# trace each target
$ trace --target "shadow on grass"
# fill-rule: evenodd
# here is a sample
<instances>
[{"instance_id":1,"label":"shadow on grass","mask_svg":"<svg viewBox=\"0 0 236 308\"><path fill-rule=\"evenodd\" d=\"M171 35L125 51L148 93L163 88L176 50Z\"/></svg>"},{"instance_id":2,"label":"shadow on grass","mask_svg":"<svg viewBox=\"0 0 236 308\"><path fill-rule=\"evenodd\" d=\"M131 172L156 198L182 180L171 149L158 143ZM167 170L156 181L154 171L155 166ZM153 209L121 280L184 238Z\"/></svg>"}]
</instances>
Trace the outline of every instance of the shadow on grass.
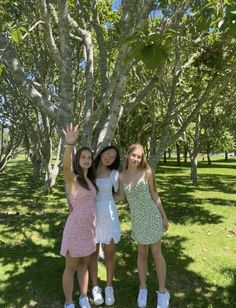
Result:
<instances>
[{"instance_id":1,"label":"shadow on grass","mask_svg":"<svg viewBox=\"0 0 236 308\"><path fill-rule=\"evenodd\" d=\"M183 307L233 307L236 303L236 296L234 283L227 288L221 288L216 285L207 283L204 278L189 270L188 266L195 261L184 253L184 244L187 239L180 236L164 237L162 248L167 265L167 284L171 294L171 302L170 307L174 308ZM127 307L133 308L137 307L136 300L139 288L139 282L136 264L137 254L137 248L135 243L131 240L129 232L123 235L122 240L117 249L117 269L115 275L115 280L114 285L117 303L114 307L122 308ZM156 307L156 296L157 284L155 271L150 252L149 257L149 268L147 280L148 294L148 303L147 307L151 308ZM223 271L230 271L226 267ZM104 280L101 286L105 286ZM235 272L231 274L235 275Z\"/></svg>"},{"instance_id":2,"label":"shadow on grass","mask_svg":"<svg viewBox=\"0 0 236 308\"><path fill-rule=\"evenodd\" d=\"M4 278L0 278L0 293L0 307L60 307L64 299L61 284L61 278L64 267L64 259L59 256L60 243L62 234L63 227L67 214L65 203L64 188L61 180L59 180L58 189L55 190L57 196L51 195L46 195L42 182L36 184L33 180L30 164L23 161L19 161L8 165L5 173L1 174L0 183L0 190L4 192L4 198L0 199L1 210L0 214L1 234L1 243L0 257L2 269L4 269Z\"/></svg>"},{"instance_id":3,"label":"shadow on grass","mask_svg":"<svg viewBox=\"0 0 236 308\"><path fill-rule=\"evenodd\" d=\"M31 307L31 305L38 307L62 307L63 299L61 284L61 275L63 271L64 263L62 258L49 256L53 253L57 253L59 248L58 243L53 249L36 245L30 240L25 242L25 246L12 248L5 246L3 250L6 252L0 257L4 257L3 267L12 264L12 266L7 272L8 276L7 283L1 298L5 304L1 307ZM234 307L236 303L235 292L235 287L233 284L226 288L221 288L216 285L206 283L203 278L188 269L188 267L194 260L185 254L183 250L183 245L186 240L184 237L175 236L177 237L169 237L163 241L163 251L167 264L167 275L168 287L171 293L171 307L175 308L180 307ZM136 246L130 239L130 234L128 233L123 236L121 243L117 246L117 267L115 277L114 286L117 303L113 306L121 308L136 307L136 298L139 286L137 270L136 269ZM147 278L149 295L147 308L156 307L156 278L155 271L150 257L149 262L149 273ZM222 271L231 271L226 268ZM101 285L105 286L104 280ZM30 264L26 264L28 260ZM235 276L235 272L231 274Z\"/></svg>"},{"instance_id":4,"label":"shadow on grass","mask_svg":"<svg viewBox=\"0 0 236 308\"><path fill-rule=\"evenodd\" d=\"M199 184L201 187L201 191L215 191L223 193L231 194L235 195L236 193L236 176L230 175L215 175L217 174L212 175L201 173L199 176Z\"/></svg>"},{"instance_id":5,"label":"shadow on grass","mask_svg":"<svg viewBox=\"0 0 236 308\"><path fill-rule=\"evenodd\" d=\"M52 250L52 247L43 247L29 240L25 240L17 243L14 245L5 245L2 247L0 257L3 258L2 266L5 266L7 269L5 273L8 277L6 281L0 282L5 285L1 295L2 307L31 307L35 306L40 307L60 307L63 299L61 284L61 276L64 264L62 258L53 256L60 250L57 244Z\"/></svg>"},{"instance_id":6,"label":"shadow on grass","mask_svg":"<svg viewBox=\"0 0 236 308\"><path fill-rule=\"evenodd\" d=\"M193 186L189 180L189 174L186 173L187 167L178 167L172 162L168 162L168 166L160 165L158 169L157 182L162 189L160 194L169 218L175 223L187 224L191 223L198 224L217 224L223 222L223 216L213 213L202 205L208 203L212 205L229 206L236 206L235 193L236 195L236 177L232 175L200 173L198 179L198 186ZM202 192L206 191L232 195L232 198L228 199L222 199L209 196L209 198L195 198L194 194L198 192ZM227 166L227 168L232 167L232 164ZM183 169L186 174L187 175L183 175ZM220 167L224 167L225 165L220 165Z\"/></svg>"},{"instance_id":7,"label":"shadow on grass","mask_svg":"<svg viewBox=\"0 0 236 308\"><path fill-rule=\"evenodd\" d=\"M200 224L214 224L221 223L223 218L221 215L215 214L205 208L201 206L201 200L194 198L191 194L195 189L194 187L186 185L186 181L185 177L178 176L178 181L176 184L176 178L172 177L168 179L168 184L164 185L162 184L163 190L162 188L161 197L168 217L175 223L187 224L191 223Z\"/></svg>"},{"instance_id":8,"label":"shadow on grass","mask_svg":"<svg viewBox=\"0 0 236 308\"><path fill-rule=\"evenodd\" d=\"M1 202L1 209L0 222L4 224L1 233L1 242L0 259L2 267L5 271L4 279L0 277L0 299L0 307L62 307L64 300L61 284L61 278L64 268L64 259L59 256L60 244L63 226L67 215L65 204L63 181L59 180L58 188L53 195L45 196L40 184L33 184L30 167L20 163L19 168L14 165L13 169L9 168L7 173L0 181L0 190L4 189L6 198L10 202ZM163 240L163 252L167 265L167 286L171 293L171 308L185 307L236 307L236 292L234 283L224 288L206 282L203 277L191 271L189 267L195 260L187 255L185 251L185 243L188 239L183 236L166 236ZM169 217L175 222L188 223L221 223L222 216L214 214L214 215L199 205L199 200L195 201L189 193L195 188L186 186L186 177L178 177L178 182L176 186L176 179L167 179L168 183L162 193ZM117 304L113 307L126 308L136 307L136 301L139 285L136 262L137 254L137 247L130 237L130 230L123 232L121 241L117 246L117 264L114 285ZM149 257L148 291L149 289L148 308L156 307L156 276L151 257ZM121 212L120 218L124 224L129 222L129 214L125 206ZM221 270L235 277L236 272L226 267ZM105 282L101 280L101 286L105 287Z\"/></svg>"},{"instance_id":9,"label":"shadow on grass","mask_svg":"<svg viewBox=\"0 0 236 308\"><path fill-rule=\"evenodd\" d=\"M217 282L214 284L207 283L204 278L188 269L191 263L195 262L194 259L186 255L183 248L184 244L188 239L180 236L171 236L164 240L163 254L166 258L167 266L167 279L169 288L172 292L171 307L177 308L178 307L233 307L236 302L236 296L234 283L226 288L217 287ZM226 267L224 271L228 270Z\"/></svg>"}]
</instances>

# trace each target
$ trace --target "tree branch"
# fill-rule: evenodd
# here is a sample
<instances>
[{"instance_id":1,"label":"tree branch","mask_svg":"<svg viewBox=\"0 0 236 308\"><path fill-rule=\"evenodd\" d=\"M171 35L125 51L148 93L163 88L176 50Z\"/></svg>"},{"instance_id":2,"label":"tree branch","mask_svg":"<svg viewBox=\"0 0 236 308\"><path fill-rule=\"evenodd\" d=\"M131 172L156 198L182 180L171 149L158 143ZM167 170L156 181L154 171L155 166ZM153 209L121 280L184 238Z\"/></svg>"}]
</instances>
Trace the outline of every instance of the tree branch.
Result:
<instances>
[{"instance_id":1,"label":"tree branch","mask_svg":"<svg viewBox=\"0 0 236 308\"><path fill-rule=\"evenodd\" d=\"M49 48L49 51L52 55L59 68L62 66L62 59L60 55L59 49L58 49L53 36L52 29L51 25L50 18L46 2L45 0L40 0L40 9L42 18L44 22L45 38L46 41Z\"/></svg>"}]
</instances>

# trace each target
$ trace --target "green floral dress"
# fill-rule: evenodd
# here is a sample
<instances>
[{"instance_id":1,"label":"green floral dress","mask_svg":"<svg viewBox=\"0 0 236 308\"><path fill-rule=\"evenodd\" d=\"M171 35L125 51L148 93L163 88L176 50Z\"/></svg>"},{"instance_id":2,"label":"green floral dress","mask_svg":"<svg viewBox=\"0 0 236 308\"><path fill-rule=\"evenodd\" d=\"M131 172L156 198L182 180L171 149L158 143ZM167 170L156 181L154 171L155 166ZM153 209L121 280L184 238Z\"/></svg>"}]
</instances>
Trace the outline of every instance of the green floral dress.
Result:
<instances>
[{"instance_id":1,"label":"green floral dress","mask_svg":"<svg viewBox=\"0 0 236 308\"><path fill-rule=\"evenodd\" d=\"M152 244L158 242L162 238L163 232L163 222L161 214L159 209L153 199L149 191L149 187L147 182L142 177L136 185L132 187L131 184L124 184L124 188L127 200L129 204L130 208L132 227L132 238L140 244Z\"/></svg>"}]
</instances>

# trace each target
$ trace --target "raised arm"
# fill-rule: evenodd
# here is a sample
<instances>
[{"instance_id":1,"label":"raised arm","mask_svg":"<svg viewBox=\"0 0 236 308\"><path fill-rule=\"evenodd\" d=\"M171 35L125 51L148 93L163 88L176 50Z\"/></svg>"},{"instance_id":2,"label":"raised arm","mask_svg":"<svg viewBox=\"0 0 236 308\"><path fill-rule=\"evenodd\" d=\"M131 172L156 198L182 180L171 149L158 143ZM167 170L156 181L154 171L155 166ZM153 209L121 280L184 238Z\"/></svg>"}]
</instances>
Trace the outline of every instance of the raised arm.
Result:
<instances>
[{"instance_id":1,"label":"raised arm","mask_svg":"<svg viewBox=\"0 0 236 308\"><path fill-rule=\"evenodd\" d=\"M158 207L161 213L163 220L163 225L164 231L167 231L168 229L168 220L163 207L160 197L158 194L156 187L155 185L154 187L154 183L156 183L155 179L154 181L154 176L152 172L151 168L147 170L147 181L148 179L149 190L153 200L154 200Z\"/></svg>"},{"instance_id":2,"label":"raised arm","mask_svg":"<svg viewBox=\"0 0 236 308\"><path fill-rule=\"evenodd\" d=\"M78 125L74 126L71 122L70 124L68 124L66 128L63 132L65 137L65 141L66 145L63 160L63 168L66 186L69 191L71 187L75 182L76 184L76 177L73 171L73 154L75 142L77 141L78 137Z\"/></svg>"}]
</instances>

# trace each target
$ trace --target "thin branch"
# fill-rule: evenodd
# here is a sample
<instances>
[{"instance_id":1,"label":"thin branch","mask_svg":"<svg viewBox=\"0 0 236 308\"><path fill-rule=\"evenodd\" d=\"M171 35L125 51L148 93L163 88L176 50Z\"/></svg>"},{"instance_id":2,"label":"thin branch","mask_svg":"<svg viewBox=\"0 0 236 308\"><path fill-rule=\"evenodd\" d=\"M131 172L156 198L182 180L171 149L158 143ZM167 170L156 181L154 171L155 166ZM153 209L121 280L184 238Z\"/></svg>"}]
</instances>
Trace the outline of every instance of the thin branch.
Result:
<instances>
[{"instance_id":1,"label":"thin branch","mask_svg":"<svg viewBox=\"0 0 236 308\"><path fill-rule=\"evenodd\" d=\"M93 7L93 19L92 23L96 33L97 42L99 47L98 49L99 51L99 61L100 71L101 89L101 96L106 90L108 81L107 76L107 46L100 23L97 8L97 2Z\"/></svg>"},{"instance_id":2,"label":"thin branch","mask_svg":"<svg viewBox=\"0 0 236 308\"><path fill-rule=\"evenodd\" d=\"M48 45L50 53L52 54L54 59L58 66L59 67L63 66L62 65L62 59L60 55L59 49L58 49L53 35L52 30L49 13L48 10L47 5L45 0L40 0L40 7L42 18L44 22L45 35L45 39Z\"/></svg>"},{"instance_id":3,"label":"thin branch","mask_svg":"<svg viewBox=\"0 0 236 308\"><path fill-rule=\"evenodd\" d=\"M45 22L40 20L38 21L29 29L27 33L26 33L22 36L22 40L24 40L30 33L31 32L39 25Z\"/></svg>"}]
</instances>

